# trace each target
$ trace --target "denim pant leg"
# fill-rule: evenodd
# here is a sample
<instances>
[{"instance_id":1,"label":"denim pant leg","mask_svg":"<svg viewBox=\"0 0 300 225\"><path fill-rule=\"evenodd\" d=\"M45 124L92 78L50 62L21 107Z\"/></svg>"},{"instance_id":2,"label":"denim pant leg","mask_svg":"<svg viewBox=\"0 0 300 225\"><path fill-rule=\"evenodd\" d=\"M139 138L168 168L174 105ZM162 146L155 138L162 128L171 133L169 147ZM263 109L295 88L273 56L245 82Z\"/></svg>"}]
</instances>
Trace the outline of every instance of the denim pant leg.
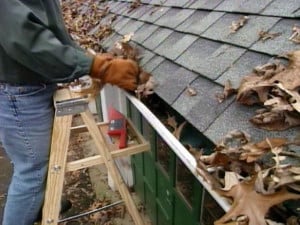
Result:
<instances>
[{"instance_id":1,"label":"denim pant leg","mask_svg":"<svg viewBox=\"0 0 300 225\"><path fill-rule=\"evenodd\" d=\"M12 161L14 170L12 179L9 187L2 225L32 225L34 222L43 203L45 183L47 171L54 113L52 99L55 89L54 85L15 86L4 84L0 84L0 140L8 156Z\"/></svg>"}]
</instances>

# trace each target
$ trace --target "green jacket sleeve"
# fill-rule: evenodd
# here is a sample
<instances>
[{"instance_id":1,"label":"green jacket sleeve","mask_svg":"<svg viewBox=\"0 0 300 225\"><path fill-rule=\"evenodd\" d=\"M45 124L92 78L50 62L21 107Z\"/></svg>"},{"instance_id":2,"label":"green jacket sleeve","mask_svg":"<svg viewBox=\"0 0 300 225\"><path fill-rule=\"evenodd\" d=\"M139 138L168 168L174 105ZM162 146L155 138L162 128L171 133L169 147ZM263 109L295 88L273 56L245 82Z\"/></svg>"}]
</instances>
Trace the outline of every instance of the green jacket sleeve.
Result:
<instances>
[{"instance_id":1,"label":"green jacket sleeve","mask_svg":"<svg viewBox=\"0 0 300 225\"><path fill-rule=\"evenodd\" d=\"M59 36L47 22L46 10L42 0L0 0L0 26L1 30L0 35L0 44L9 57L33 71L43 76L48 80L54 82L67 82L89 73L92 62L92 58L88 56L81 50L75 47L70 43L63 43L59 38ZM35 2L32 7L28 6L27 2Z\"/></svg>"}]
</instances>

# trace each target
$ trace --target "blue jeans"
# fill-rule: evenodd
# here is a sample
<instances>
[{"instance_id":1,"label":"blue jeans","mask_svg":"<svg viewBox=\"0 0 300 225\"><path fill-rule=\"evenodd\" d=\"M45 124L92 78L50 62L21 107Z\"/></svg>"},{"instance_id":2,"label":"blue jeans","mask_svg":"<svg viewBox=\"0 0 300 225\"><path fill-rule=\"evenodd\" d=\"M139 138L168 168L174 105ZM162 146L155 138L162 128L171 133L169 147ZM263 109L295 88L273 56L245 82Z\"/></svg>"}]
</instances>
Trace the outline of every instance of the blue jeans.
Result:
<instances>
[{"instance_id":1,"label":"blue jeans","mask_svg":"<svg viewBox=\"0 0 300 225\"><path fill-rule=\"evenodd\" d=\"M0 83L0 140L8 156L12 161L14 170L12 179L9 187L2 225L32 225L36 219L39 212L43 204L45 184L47 172L52 129L54 112L53 107L53 94L55 90L55 85L44 85L46 84L27 86L19 86Z\"/></svg>"}]
</instances>

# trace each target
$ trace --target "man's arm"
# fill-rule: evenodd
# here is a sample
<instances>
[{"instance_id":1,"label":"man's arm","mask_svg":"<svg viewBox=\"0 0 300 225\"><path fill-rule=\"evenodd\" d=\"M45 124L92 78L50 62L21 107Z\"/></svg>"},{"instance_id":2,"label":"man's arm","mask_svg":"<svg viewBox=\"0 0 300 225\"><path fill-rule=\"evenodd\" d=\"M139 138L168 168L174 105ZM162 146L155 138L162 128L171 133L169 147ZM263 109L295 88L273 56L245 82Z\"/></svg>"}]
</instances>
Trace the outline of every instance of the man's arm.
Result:
<instances>
[{"instance_id":1,"label":"man's arm","mask_svg":"<svg viewBox=\"0 0 300 225\"><path fill-rule=\"evenodd\" d=\"M89 57L82 51L70 45L63 44L55 35L45 22L43 22L44 9L41 1L36 1L36 7L35 12L20 0L0 0L0 26L1 30L0 35L0 44L5 50L7 55L28 68L53 82L63 82L70 81L81 76L89 73L93 58Z\"/></svg>"}]
</instances>

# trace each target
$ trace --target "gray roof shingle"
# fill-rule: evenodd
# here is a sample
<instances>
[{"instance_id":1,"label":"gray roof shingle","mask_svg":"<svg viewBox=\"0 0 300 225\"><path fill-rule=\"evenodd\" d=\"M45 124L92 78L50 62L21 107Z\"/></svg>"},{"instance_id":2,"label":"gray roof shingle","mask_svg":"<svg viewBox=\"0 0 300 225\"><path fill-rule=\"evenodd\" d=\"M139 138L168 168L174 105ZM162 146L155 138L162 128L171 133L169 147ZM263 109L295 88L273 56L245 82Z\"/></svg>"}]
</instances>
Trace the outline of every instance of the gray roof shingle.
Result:
<instances>
[{"instance_id":1,"label":"gray roof shingle","mask_svg":"<svg viewBox=\"0 0 300 225\"><path fill-rule=\"evenodd\" d=\"M110 7L110 14L119 16L113 24L114 33L103 42L104 47L109 48L124 35L130 32L134 32L131 42L141 50L141 65L143 69L153 74L158 83L155 92L187 120L214 142L216 142L233 129L241 129L259 139L279 135L289 137L300 131L299 127L282 132L270 132L255 128L248 120L254 115L255 107L248 107L240 105L233 98L227 99L224 103L219 103L216 98L216 93L222 92L224 83L229 79L236 88L244 76L250 73L257 66L273 60L275 56L294 50L300 49L300 45L292 42L288 39L292 34L292 29L295 24L300 25L300 0L294 0L189 0L142 0L141 5L134 9L129 9L133 1L117 0L107 0L106 4ZM248 16L248 22L236 32L232 34L230 27L233 21L236 21L243 16ZM259 31L266 31L270 33L282 33L273 39L263 41L259 39ZM192 87L199 93L195 96L190 96L185 92L188 86Z\"/></svg>"}]
</instances>

